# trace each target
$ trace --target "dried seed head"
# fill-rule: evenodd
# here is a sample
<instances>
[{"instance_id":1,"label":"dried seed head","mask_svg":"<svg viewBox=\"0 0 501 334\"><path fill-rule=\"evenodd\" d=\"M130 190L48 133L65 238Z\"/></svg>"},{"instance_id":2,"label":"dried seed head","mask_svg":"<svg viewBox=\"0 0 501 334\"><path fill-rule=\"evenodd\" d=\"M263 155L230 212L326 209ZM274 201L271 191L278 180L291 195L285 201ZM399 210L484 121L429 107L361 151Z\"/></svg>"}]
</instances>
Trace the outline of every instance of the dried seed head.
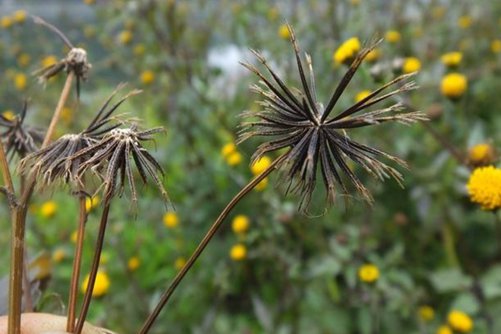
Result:
<instances>
[{"instance_id":1,"label":"dried seed head","mask_svg":"<svg viewBox=\"0 0 501 334\"><path fill-rule=\"evenodd\" d=\"M0 114L0 127L6 129L0 133L0 136L6 147L6 153L11 160L13 156L15 154L22 158L28 154L38 150L38 146L42 143L44 135L42 130L30 127L25 125L24 122L27 110L27 103L25 100L21 112L12 119L6 117Z\"/></svg>"},{"instance_id":2,"label":"dried seed head","mask_svg":"<svg viewBox=\"0 0 501 334\"><path fill-rule=\"evenodd\" d=\"M318 170L320 170L327 195L328 202L332 204L338 185L347 194L345 179L349 180L360 194L370 202L372 198L370 193L354 173L347 163L347 158L358 164L371 174L381 179L391 176L401 183L401 173L379 160L386 159L405 166L404 161L377 149L357 142L349 138L347 133L350 129L392 121L408 124L426 119L425 115L419 112L403 112L403 104L396 103L388 107L371 111L364 111L368 108L399 93L417 88L413 82L401 83L407 81L413 74L403 75L376 89L363 99L335 116L331 116L335 106L367 54L378 45L379 41L361 50L353 60L350 66L331 96L326 106L317 101L314 77L310 55L305 56L309 76L305 75L303 62L292 28L288 26L297 64L302 90L288 87L278 75L271 69L266 60L259 52L253 52L268 72L268 77L251 64L242 64L261 79L258 85L250 87L263 98L261 102L262 110L258 112L245 112L242 117L251 119L243 123L239 138L239 142L255 136L271 137L271 140L260 145L252 157L252 164L267 153L285 148L290 148L284 159L278 165L288 179L289 185L288 189L301 195L300 210L308 207L316 182ZM381 93L392 85L398 87L385 94Z\"/></svg>"}]
</instances>

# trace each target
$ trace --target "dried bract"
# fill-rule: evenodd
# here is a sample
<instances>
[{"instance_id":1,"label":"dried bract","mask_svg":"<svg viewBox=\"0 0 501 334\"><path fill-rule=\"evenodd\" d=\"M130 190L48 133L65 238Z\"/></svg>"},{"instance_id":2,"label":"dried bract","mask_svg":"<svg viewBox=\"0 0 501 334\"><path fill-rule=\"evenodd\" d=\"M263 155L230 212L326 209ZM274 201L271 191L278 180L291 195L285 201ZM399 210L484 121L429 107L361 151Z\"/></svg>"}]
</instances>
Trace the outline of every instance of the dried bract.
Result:
<instances>
[{"instance_id":1,"label":"dried bract","mask_svg":"<svg viewBox=\"0 0 501 334\"><path fill-rule=\"evenodd\" d=\"M373 197L347 164L347 158L358 164L373 175L381 179L391 176L401 183L401 173L379 160L383 158L405 166L404 161L375 148L353 141L348 135L347 130L392 121L407 124L427 119L421 112L403 112L404 108L400 102L378 110L364 111L368 108L399 93L415 89L416 85L412 82L408 82L385 94L381 94L386 89L408 80L413 74L400 76L372 92L365 98L334 116L330 116L336 104L367 54L377 46L379 41L361 50L356 56L325 107L317 99L311 57L306 54L306 63L308 67L308 78L305 73L303 62L292 28L288 26L295 54L302 90L288 87L278 75L271 69L266 60L260 53L254 52L260 63L265 67L271 78L267 76L251 64L242 64L261 79L258 85L251 86L253 90L264 98L261 102L262 110L258 112L246 112L242 116L250 119L242 124L239 142L255 136L271 137L271 140L260 145L252 157L253 162L259 160L264 154L285 148L289 148L285 158L279 165L289 180L289 190L301 195L300 209L306 209L316 186L317 173L320 169L329 204L333 202L337 186L341 187L344 193L348 193L344 178L348 179L362 196L371 203Z\"/></svg>"}]
</instances>

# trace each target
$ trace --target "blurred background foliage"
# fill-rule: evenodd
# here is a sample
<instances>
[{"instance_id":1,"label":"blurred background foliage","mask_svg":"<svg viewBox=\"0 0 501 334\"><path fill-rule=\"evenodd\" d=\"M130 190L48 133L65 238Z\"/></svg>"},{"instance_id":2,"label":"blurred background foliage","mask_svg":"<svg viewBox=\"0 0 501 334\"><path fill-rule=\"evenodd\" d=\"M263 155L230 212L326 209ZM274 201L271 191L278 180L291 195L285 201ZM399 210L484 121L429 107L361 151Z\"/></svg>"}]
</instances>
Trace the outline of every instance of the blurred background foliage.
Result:
<instances>
[{"instance_id":1,"label":"blurred background foliage","mask_svg":"<svg viewBox=\"0 0 501 334\"><path fill-rule=\"evenodd\" d=\"M376 37L386 37L374 58L363 65L340 102L339 110L353 103L359 93L376 88L379 82L394 76L395 72L420 70L416 80L421 88L403 97L402 101L415 109L426 111L432 121L410 127L387 125L352 131L349 136L399 156L409 162L403 190L393 181L381 183L354 165L355 171L376 197L373 207L358 198L338 198L335 206L324 212L323 194L316 194L309 216L297 213L297 199L286 195L275 174L240 203L162 314L153 331L159 333L501 333L501 289L501 224L498 212L484 210L470 201L465 187L475 161L471 148L478 144L488 144L490 153L480 154L486 164L496 164L501 125L501 2L487 0L397 1L331 0L276 1L253 0L133 1L8 1L0 3L0 113L17 113L28 98L28 123L43 127L49 120L64 82L59 77L39 86L31 72L66 55L63 43L50 32L33 24L27 13L42 16L62 29L73 43L86 49L93 67L88 81L82 84L80 104L74 97L64 112L58 134L79 131L118 84L125 81L144 92L130 99L121 111L140 119L143 126L164 126L167 132L151 146L168 174L164 181L176 210L166 213L159 194L149 187L141 188L137 214L129 209L127 197L114 203L101 267L106 279L97 281L101 290L91 304L90 321L122 333L134 332L222 208L253 175L248 162L258 139L234 147L241 111L258 110L257 97L247 88L256 81L237 61L254 61L249 48L261 50L291 85L300 85L284 22L293 25L301 47L312 56L320 98L327 100L346 67L334 61L333 54L348 38L357 37L362 43ZM65 314L77 217L77 201L66 188L37 193L30 208L27 252L34 260L41 254L50 254L50 277L38 301L37 310ZM100 208L98 199L90 203L83 269L84 276L89 267ZM2 205L0 243L7 250L10 229L6 205ZM441 79L450 72L463 74L468 85L454 82L445 91ZM8 252L0 253L0 274L8 274ZM450 52L458 52L450 60L441 57Z\"/></svg>"}]
</instances>

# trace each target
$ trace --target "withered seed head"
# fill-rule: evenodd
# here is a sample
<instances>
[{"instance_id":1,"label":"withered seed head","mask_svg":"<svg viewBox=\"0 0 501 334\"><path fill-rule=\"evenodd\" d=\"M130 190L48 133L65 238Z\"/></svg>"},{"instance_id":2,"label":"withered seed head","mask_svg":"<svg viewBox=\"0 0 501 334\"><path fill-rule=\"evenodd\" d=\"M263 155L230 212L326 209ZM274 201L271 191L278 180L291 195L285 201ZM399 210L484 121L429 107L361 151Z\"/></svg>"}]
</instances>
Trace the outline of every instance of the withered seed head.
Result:
<instances>
[{"instance_id":1,"label":"withered seed head","mask_svg":"<svg viewBox=\"0 0 501 334\"><path fill-rule=\"evenodd\" d=\"M27 103L25 100L21 112L12 119L9 119L0 114L0 127L6 129L0 133L0 136L6 147L6 153L8 157L10 155L9 159L12 159L15 153L22 158L28 154L38 150L38 146L42 143L44 135L42 130L41 130L24 125L27 109Z\"/></svg>"},{"instance_id":2,"label":"withered seed head","mask_svg":"<svg viewBox=\"0 0 501 334\"><path fill-rule=\"evenodd\" d=\"M261 79L258 85L252 85L252 90L259 94L263 99L260 103L263 109L257 113L251 112L244 112L242 117L251 119L243 123L239 138L239 143L255 136L271 137L271 140L260 145L252 157L253 162L259 160L264 154L285 148L289 148L285 158L279 165L289 179L289 190L301 195L300 209L306 209L316 186L317 173L319 169L326 189L328 202L333 203L337 186L341 187L344 193L348 192L343 178L347 178L361 195L371 203L373 197L347 164L347 158L358 164L371 174L381 179L391 176L401 183L401 173L378 159L384 158L405 166L405 162L391 155L372 147L357 142L349 138L346 130L391 121L407 124L427 119L425 115L419 112L401 112L405 109L402 104L396 103L388 107L371 111L364 111L368 108L399 93L417 88L413 82L408 82L385 94L381 94L387 88L408 80L413 74L400 76L375 90L365 98L334 116L330 116L336 104L367 54L377 46L380 41L360 51L339 83L325 107L317 99L311 58L307 53L305 57L309 75L307 79L304 71L303 62L292 28L288 26L295 54L302 90L288 87L276 73L271 69L266 60L260 53L253 51L260 63L264 66L271 77L268 77L251 64L246 63L242 64Z\"/></svg>"}]
</instances>

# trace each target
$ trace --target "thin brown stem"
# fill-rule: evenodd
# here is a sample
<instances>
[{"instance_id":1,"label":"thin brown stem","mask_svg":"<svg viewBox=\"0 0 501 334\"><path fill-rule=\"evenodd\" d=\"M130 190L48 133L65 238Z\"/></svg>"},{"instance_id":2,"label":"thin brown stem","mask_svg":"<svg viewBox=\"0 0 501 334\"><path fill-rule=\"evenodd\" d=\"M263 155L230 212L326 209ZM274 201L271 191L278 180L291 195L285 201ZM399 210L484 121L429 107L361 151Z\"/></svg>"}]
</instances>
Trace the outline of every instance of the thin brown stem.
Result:
<instances>
[{"instance_id":1,"label":"thin brown stem","mask_svg":"<svg viewBox=\"0 0 501 334\"><path fill-rule=\"evenodd\" d=\"M70 291L68 305L68 312L66 330L67 332L72 333L75 327L75 314L76 304L78 292L78 288L81 265L82 254L84 238L85 224L87 219L86 204L86 199L85 195L81 192L79 199L79 218L77 234L77 240L75 249L75 253L73 261L72 278L71 277Z\"/></svg>"},{"instance_id":2,"label":"thin brown stem","mask_svg":"<svg viewBox=\"0 0 501 334\"><path fill-rule=\"evenodd\" d=\"M21 307L22 303L23 265L24 267L24 244L26 219L28 204L34 189L36 183L36 179L33 174L29 179L19 201L17 208L11 212L16 216L12 218L13 224L11 242L11 265L9 285L9 305L8 328L8 334L20 334ZM74 75L71 71L67 77L53 116L42 145L42 149L49 143L69 94Z\"/></svg>"},{"instance_id":3,"label":"thin brown stem","mask_svg":"<svg viewBox=\"0 0 501 334\"><path fill-rule=\"evenodd\" d=\"M106 227L108 220L110 205L111 204L109 200L105 201L103 211L101 217L98 234L95 247L95 251L92 264L91 270L89 274L89 278L86 291L84 296L84 300L82 306L74 332L76 334L80 334L82 330L87 314L90 304L97 274L98 272L99 264L102 251Z\"/></svg>"},{"instance_id":4,"label":"thin brown stem","mask_svg":"<svg viewBox=\"0 0 501 334\"><path fill-rule=\"evenodd\" d=\"M457 161L459 163L464 165L468 165L465 158L461 152L451 143L443 136L438 132L429 124L426 122L421 122L425 130L426 130L432 135L435 140L440 143L442 147L448 151Z\"/></svg>"},{"instance_id":5,"label":"thin brown stem","mask_svg":"<svg viewBox=\"0 0 501 334\"><path fill-rule=\"evenodd\" d=\"M209 229L202 240L184 265L174 278L168 288L164 292L155 308L146 320L139 332L141 334L146 334L151 328L154 322L160 313L162 309L166 304L177 287L211 240L222 224L225 219L238 202L273 171L277 165L285 159L287 152L275 159L267 169L257 176L238 192L222 211L216 220Z\"/></svg>"}]
</instances>

